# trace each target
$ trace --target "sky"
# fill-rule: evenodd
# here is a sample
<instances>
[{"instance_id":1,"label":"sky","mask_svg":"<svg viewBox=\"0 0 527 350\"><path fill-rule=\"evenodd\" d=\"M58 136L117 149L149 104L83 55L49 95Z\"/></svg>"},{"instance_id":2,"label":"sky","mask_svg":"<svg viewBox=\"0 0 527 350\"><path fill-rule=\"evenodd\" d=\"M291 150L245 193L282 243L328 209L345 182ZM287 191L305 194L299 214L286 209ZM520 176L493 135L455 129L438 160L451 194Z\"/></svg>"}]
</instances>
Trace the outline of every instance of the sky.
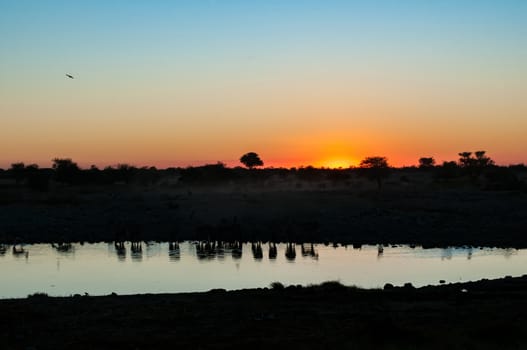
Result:
<instances>
[{"instance_id":1,"label":"sky","mask_svg":"<svg viewBox=\"0 0 527 350\"><path fill-rule=\"evenodd\" d=\"M391 166L415 165L420 157L432 156L439 162L458 159L458 152L484 150L499 164L527 163L527 0L453 0L433 1L411 0L178 0L94 0L60 1L0 0L0 167L6 168L15 161L49 166L54 157L68 157L85 167L93 164L104 166L120 163L160 167L197 165L221 161L230 166L238 165L241 155L252 150L260 155L266 166L285 167L308 165L333 167L355 165L368 156L386 156Z\"/></svg>"}]
</instances>

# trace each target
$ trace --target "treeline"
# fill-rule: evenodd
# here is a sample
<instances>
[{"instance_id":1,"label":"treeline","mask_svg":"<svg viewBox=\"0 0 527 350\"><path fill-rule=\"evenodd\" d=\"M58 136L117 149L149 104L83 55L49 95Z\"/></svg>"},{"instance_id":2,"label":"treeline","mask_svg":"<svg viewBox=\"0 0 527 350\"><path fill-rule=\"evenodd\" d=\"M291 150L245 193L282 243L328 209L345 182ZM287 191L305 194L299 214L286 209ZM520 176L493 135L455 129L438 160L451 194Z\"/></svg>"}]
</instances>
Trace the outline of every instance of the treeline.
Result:
<instances>
[{"instance_id":1,"label":"treeline","mask_svg":"<svg viewBox=\"0 0 527 350\"><path fill-rule=\"evenodd\" d=\"M399 180L407 181L411 173L428 173L436 182L455 181L470 181L487 189L500 190L510 190L525 187L520 174L527 172L527 167L523 164L504 166L499 166L483 151L461 152L457 161L446 161L438 165L433 157L420 157L418 166L395 168L390 166L386 157L367 157L361 162L359 167L332 169L309 166L296 168L256 168L254 164L241 163L247 167L237 167L229 168L222 162L193 167L158 169L154 167L137 167L127 164L119 164L101 169L93 165L89 168L83 169L71 159L63 158L53 159L52 168L41 168L36 164L13 163L9 169L0 169L0 178L12 180L18 186L40 191L47 191L51 184L76 185L106 185L127 184L142 185L169 184L208 185L226 183L249 183L262 182L272 178L280 180L292 179L305 182L327 181L336 183L345 182L357 177L365 177L377 183L380 190L386 178L400 174Z\"/></svg>"}]
</instances>

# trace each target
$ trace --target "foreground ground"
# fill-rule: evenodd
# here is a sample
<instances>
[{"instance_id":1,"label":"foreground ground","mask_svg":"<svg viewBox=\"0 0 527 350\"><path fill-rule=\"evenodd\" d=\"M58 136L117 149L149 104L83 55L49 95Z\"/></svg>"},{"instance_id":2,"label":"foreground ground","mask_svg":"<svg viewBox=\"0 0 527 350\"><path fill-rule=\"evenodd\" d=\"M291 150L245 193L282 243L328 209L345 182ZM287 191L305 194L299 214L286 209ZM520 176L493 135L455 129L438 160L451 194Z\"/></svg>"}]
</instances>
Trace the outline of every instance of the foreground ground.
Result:
<instances>
[{"instance_id":1,"label":"foreground ground","mask_svg":"<svg viewBox=\"0 0 527 350\"><path fill-rule=\"evenodd\" d=\"M491 191L472 186L465 181L444 183L438 183L412 175L405 181L387 181L379 192L375 184L363 179L353 179L345 183L315 182L276 183L268 182L247 185L195 186L129 186L91 187L57 186L44 193L17 188L0 188L0 243L13 243L146 240L175 241L200 239L252 241L368 243L418 244L425 246L469 245L478 246L527 247L527 194L526 190L504 191Z\"/></svg>"},{"instance_id":2,"label":"foreground ground","mask_svg":"<svg viewBox=\"0 0 527 350\"><path fill-rule=\"evenodd\" d=\"M273 347L278 348L417 349L525 349L527 345L527 277L522 277L415 289L408 287L379 290L363 290L344 287L334 282L312 287L293 287L225 292L221 290L202 293L163 295L109 296L100 297L80 296L57 298L35 295L26 299L0 300L0 343L2 349L139 349L160 348L209 349L237 348L256 349Z\"/></svg>"}]
</instances>

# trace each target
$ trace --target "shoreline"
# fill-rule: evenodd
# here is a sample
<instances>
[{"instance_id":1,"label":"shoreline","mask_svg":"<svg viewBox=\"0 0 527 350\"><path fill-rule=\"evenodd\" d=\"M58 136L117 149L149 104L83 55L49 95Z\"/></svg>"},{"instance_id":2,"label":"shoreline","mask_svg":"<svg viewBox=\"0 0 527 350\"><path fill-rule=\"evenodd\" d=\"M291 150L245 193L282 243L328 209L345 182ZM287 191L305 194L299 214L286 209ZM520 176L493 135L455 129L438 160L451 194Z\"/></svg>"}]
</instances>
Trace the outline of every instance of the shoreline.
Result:
<instances>
[{"instance_id":1,"label":"shoreline","mask_svg":"<svg viewBox=\"0 0 527 350\"><path fill-rule=\"evenodd\" d=\"M417 348L422 349L464 348L471 349L518 349L527 346L527 325L523 320L527 310L527 276L414 288L407 286L379 289L360 289L329 282L314 286L300 287L294 286L226 291L218 289L200 293L162 294L56 297L37 295L24 299L0 299L0 342L8 349L28 348L43 349L75 348L80 349L107 348L133 348L145 349L165 347L169 344L176 344L180 347L210 349L248 347L258 349L274 346L281 348L301 345L305 348L352 347L356 348L399 349Z\"/></svg>"}]
</instances>

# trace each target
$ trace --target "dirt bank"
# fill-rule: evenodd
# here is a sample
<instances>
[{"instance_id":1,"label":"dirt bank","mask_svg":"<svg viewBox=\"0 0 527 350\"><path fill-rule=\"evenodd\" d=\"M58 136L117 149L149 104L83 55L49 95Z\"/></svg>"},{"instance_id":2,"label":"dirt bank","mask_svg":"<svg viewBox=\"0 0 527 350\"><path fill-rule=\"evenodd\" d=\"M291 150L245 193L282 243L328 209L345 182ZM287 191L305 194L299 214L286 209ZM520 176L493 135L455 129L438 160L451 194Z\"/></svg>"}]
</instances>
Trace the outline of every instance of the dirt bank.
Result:
<instances>
[{"instance_id":1,"label":"dirt bank","mask_svg":"<svg viewBox=\"0 0 527 350\"><path fill-rule=\"evenodd\" d=\"M522 277L415 289L406 287L383 290L365 290L347 288L335 283L328 283L313 287L293 287L225 292L220 290L203 293L152 295L52 298L44 296L33 296L27 299L0 300L0 343L3 349L131 349L149 349L173 347L199 349L245 348L256 349L273 347L280 348L299 347L312 349L327 348L390 349L519 349L527 347L527 324L524 320L527 313L527 277Z\"/></svg>"}]
</instances>

